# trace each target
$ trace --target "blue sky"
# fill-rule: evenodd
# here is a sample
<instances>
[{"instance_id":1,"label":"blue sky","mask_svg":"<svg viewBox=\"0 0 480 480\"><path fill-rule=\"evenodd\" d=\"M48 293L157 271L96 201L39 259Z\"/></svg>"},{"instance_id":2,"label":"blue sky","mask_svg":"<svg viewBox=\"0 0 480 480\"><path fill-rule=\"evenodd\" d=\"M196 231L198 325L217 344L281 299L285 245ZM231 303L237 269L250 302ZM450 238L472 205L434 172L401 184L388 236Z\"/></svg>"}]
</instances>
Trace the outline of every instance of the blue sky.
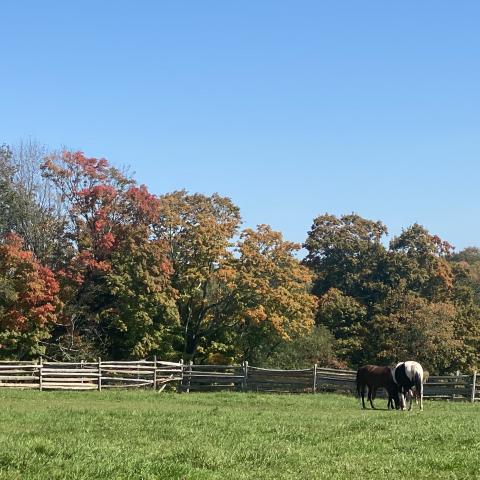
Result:
<instances>
[{"instance_id":1,"label":"blue sky","mask_svg":"<svg viewBox=\"0 0 480 480\"><path fill-rule=\"evenodd\" d=\"M61 145L85 151L89 156L104 157L119 165L129 164L139 180L157 194L179 189L227 195L240 207L246 227L267 222L289 239L302 243L314 217L327 211L336 214L356 212L365 217L385 221L392 235L416 221L457 246L480 245L479 198L480 156L480 2L474 1L273 1L82 1L78 2L4 0L0 9L0 142L13 143L29 137L56 148Z\"/></svg>"}]
</instances>

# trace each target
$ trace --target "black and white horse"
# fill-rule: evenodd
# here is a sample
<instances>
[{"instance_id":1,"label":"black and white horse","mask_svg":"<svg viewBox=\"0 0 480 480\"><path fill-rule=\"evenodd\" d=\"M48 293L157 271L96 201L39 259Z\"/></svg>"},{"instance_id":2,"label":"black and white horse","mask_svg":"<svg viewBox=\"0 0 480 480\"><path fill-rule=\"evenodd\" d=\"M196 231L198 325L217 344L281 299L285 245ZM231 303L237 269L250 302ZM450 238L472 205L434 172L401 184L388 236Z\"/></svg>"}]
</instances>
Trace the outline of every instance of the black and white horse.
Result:
<instances>
[{"instance_id":1,"label":"black and white horse","mask_svg":"<svg viewBox=\"0 0 480 480\"><path fill-rule=\"evenodd\" d=\"M405 395L409 401L409 410L411 410L413 397L415 394L416 400L419 399L420 403L420 410L423 410L423 394L424 372L422 366L417 362L413 361L399 362L392 370L393 379L398 386L399 390L400 404L403 411L406 406ZM413 387L415 393L411 392Z\"/></svg>"}]
</instances>

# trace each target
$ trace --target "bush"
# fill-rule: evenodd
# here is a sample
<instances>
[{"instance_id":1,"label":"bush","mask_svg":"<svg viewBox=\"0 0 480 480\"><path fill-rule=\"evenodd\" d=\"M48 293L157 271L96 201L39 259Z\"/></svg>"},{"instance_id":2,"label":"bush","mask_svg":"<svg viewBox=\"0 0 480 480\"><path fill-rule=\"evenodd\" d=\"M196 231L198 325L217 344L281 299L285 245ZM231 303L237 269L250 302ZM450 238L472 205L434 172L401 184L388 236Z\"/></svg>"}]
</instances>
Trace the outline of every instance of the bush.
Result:
<instances>
[{"instance_id":1,"label":"bush","mask_svg":"<svg viewBox=\"0 0 480 480\"><path fill-rule=\"evenodd\" d=\"M271 355L262 362L262 366L266 367L288 369L298 369L311 367L316 363L324 367L339 367L343 366L339 360L335 357L334 351L335 339L328 329L324 325L320 325L313 328L310 334L296 338L290 341L280 344Z\"/></svg>"}]
</instances>

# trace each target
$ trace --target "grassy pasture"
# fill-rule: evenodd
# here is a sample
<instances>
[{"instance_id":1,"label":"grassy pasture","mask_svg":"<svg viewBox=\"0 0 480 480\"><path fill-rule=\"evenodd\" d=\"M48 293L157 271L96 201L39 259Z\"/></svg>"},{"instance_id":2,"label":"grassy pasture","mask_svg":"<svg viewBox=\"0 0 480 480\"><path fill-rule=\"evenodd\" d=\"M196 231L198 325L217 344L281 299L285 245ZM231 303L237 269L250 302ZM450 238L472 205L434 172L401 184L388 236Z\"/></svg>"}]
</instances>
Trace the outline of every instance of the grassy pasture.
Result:
<instances>
[{"instance_id":1,"label":"grassy pasture","mask_svg":"<svg viewBox=\"0 0 480 480\"><path fill-rule=\"evenodd\" d=\"M357 399L331 394L308 395L216 394L157 394L145 391L85 392L0 391L0 479L313 479L381 478L450 479L480 478L480 405L445 402L426 402L424 412L361 411ZM385 408L386 400L377 400L377 407Z\"/></svg>"}]
</instances>

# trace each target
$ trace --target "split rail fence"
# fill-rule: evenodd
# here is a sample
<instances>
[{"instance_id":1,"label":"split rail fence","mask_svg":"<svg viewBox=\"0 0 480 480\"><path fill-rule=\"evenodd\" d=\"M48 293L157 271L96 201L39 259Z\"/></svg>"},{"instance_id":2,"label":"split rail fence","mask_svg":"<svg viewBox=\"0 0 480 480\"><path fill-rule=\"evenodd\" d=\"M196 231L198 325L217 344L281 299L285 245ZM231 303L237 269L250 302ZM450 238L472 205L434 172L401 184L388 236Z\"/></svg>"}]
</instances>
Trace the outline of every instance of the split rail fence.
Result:
<instances>
[{"instance_id":1,"label":"split rail fence","mask_svg":"<svg viewBox=\"0 0 480 480\"><path fill-rule=\"evenodd\" d=\"M183 364L179 363L159 361L155 359L151 361L103 361L99 358L97 362L35 362L0 362L0 387L15 388L30 388L42 390L97 390L117 388L132 388L147 387L161 390L169 383L182 381Z\"/></svg>"},{"instance_id":2,"label":"split rail fence","mask_svg":"<svg viewBox=\"0 0 480 480\"><path fill-rule=\"evenodd\" d=\"M0 361L0 388L27 388L43 390L97 390L117 388L150 388L161 392L169 383L180 392L225 390L251 392L303 393L334 392L354 393L356 389L355 380L356 371L350 370L322 368L315 364L312 368L292 370L268 369L250 366L245 362L240 365L195 365L191 363L158 361L155 357L152 361L113 361L81 362L36 362ZM470 375L462 375L458 371L456 375L444 376L430 376L424 387L424 397L429 398L480 401L480 385L477 381L477 373Z\"/></svg>"}]
</instances>

